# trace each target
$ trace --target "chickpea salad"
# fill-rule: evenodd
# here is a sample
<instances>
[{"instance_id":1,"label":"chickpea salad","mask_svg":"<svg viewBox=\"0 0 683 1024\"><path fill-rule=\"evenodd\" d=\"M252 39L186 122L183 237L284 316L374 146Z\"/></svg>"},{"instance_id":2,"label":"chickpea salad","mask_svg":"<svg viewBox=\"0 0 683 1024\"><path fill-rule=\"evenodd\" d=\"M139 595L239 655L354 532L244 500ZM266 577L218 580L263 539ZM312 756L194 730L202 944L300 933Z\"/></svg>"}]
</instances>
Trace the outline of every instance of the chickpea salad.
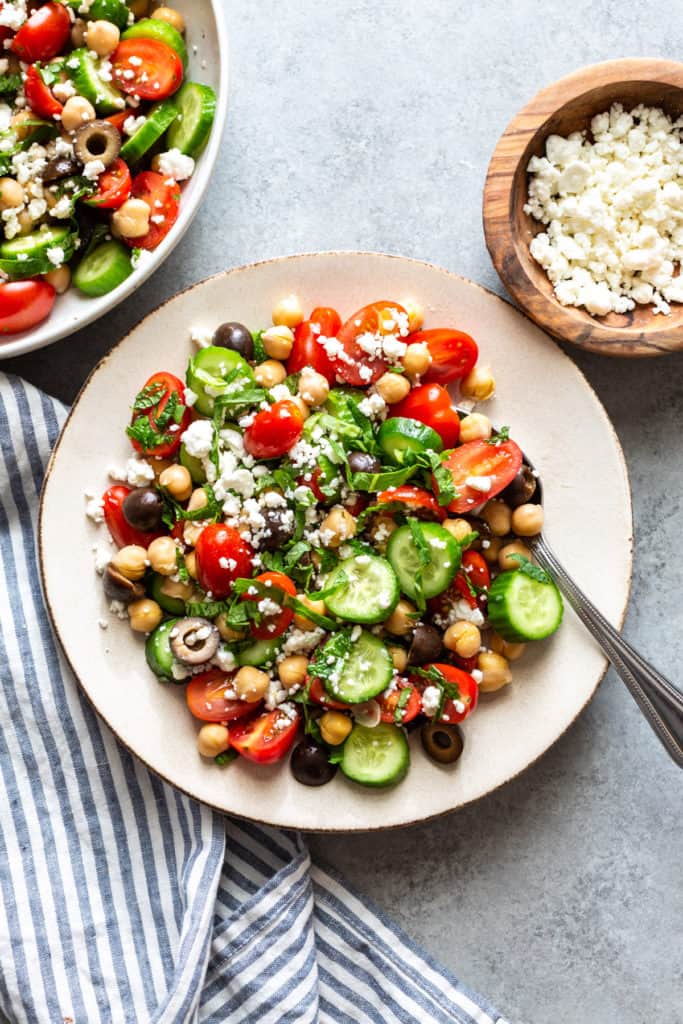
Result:
<instances>
[{"instance_id":1,"label":"chickpea salad","mask_svg":"<svg viewBox=\"0 0 683 1024\"><path fill-rule=\"evenodd\" d=\"M168 372L155 373L134 395L127 435L136 455L108 472L115 483L100 498L88 494L87 515L108 528L116 553L94 546L110 609L146 638L146 661L161 682L185 687L187 707L198 723L198 754L223 766L239 756L263 765L289 758L292 774L304 786L327 784L339 769L352 782L378 788L400 782L410 767L409 731L419 729L424 752L439 764L454 764L462 753L465 734L459 726L477 710L480 694L497 692L512 681L511 663L522 656L526 643L545 639L560 626L564 609L559 591L533 559L525 540L540 533L544 519L535 478L506 427L497 432L481 412L458 415L445 385L459 386L461 405L472 409L495 391L491 372L478 364L478 346L471 336L452 328L424 328L422 309L414 302L374 301L343 322L334 308L318 307L306 319L296 296L278 302L269 327L254 332L236 321L192 333L198 348L189 360L185 382Z\"/></svg>"},{"instance_id":2,"label":"chickpea salad","mask_svg":"<svg viewBox=\"0 0 683 1024\"><path fill-rule=\"evenodd\" d=\"M56 0L38 5L22 0L0 3L0 38L4 48L0 63L0 336L30 329L49 317L57 297L73 286L88 297L100 297L119 287L170 232L180 214L181 183L190 178L210 135L216 111L216 95L209 86L187 80L188 53L185 18L170 6L152 6L149 0Z\"/></svg>"}]
</instances>

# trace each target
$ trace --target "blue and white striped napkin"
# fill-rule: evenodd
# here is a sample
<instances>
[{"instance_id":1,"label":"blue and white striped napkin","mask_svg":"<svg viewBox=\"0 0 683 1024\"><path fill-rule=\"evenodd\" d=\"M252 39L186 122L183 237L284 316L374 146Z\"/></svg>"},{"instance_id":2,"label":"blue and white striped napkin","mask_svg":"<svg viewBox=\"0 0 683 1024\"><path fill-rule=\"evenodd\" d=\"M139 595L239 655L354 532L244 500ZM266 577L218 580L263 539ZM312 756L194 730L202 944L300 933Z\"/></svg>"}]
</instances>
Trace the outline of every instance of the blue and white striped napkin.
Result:
<instances>
[{"instance_id":1,"label":"blue and white striped napkin","mask_svg":"<svg viewBox=\"0 0 683 1024\"><path fill-rule=\"evenodd\" d=\"M51 634L41 594L35 540L38 495L48 457L66 413L63 406L17 379L0 373L0 708L0 1008L12 1024L184 1024L188 1022L283 1024L334 1022L506 1024L493 1009L428 959L395 926L352 893L340 879L314 865L300 836L227 820L166 786L120 747L80 695Z\"/></svg>"}]
</instances>

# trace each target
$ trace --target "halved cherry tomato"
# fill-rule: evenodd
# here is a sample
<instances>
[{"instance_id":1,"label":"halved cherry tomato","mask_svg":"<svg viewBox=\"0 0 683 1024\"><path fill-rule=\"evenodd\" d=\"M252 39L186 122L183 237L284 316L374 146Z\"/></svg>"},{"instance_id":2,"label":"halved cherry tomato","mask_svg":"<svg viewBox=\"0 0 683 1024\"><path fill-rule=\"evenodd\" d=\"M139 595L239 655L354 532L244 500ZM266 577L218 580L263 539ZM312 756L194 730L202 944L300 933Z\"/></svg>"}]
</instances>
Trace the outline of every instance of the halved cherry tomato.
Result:
<instances>
[{"instance_id":1,"label":"halved cherry tomato","mask_svg":"<svg viewBox=\"0 0 683 1024\"><path fill-rule=\"evenodd\" d=\"M24 281L19 281L0 284L0 335L14 334L34 327L49 316L55 301L55 289L45 281L29 279Z\"/></svg>"},{"instance_id":2,"label":"halved cherry tomato","mask_svg":"<svg viewBox=\"0 0 683 1024\"><path fill-rule=\"evenodd\" d=\"M486 441L473 441L462 445L452 452L443 464L450 470L454 485L460 496L448 505L449 511L459 514L470 511L474 507L482 504L500 493L514 478L522 465L523 457L522 451L514 441L510 440L494 444ZM467 480L476 477L487 478L491 486L485 493L468 485ZM439 491L435 482L435 490Z\"/></svg>"},{"instance_id":3,"label":"halved cherry tomato","mask_svg":"<svg viewBox=\"0 0 683 1024\"><path fill-rule=\"evenodd\" d=\"M469 673L451 665L439 663L425 666L425 671L433 667L443 675L448 683L455 684L459 690L459 698L447 698L445 702L439 721L453 724L461 722L475 710L478 702L478 687L476 681ZM422 677L412 677L412 681L422 690L430 683ZM458 705L465 705L459 709Z\"/></svg>"},{"instance_id":4,"label":"halved cherry tomato","mask_svg":"<svg viewBox=\"0 0 683 1024\"><path fill-rule=\"evenodd\" d=\"M381 715L381 721L389 723L406 724L416 718L422 709L421 691L408 679L399 679L395 688L387 695L382 697L380 701ZM398 703L403 691L409 687L411 692L405 703L397 714Z\"/></svg>"},{"instance_id":5,"label":"halved cherry tomato","mask_svg":"<svg viewBox=\"0 0 683 1024\"><path fill-rule=\"evenodd\" d=\"M304 420L300 409L293 401L285 399L274 403L271 407L258 413L253 422L244 432L244 447L249 454L258 459L269 459L282 456L292 448L301 437Z\"/></svg>"},{"instance_id":6,"label":"halved cherry tomato","mask_svg":"<svg viewBox=\"0 0 683 1024\"><path fill-rule=\"evenodd\" d=\"M130 545L137 545L146 549L152 542L160 536L164 536L164 532L143 532L132 527L125 518L122 505L125 499L131 492L131 488L124 485L116 485L109 488L103 495L103 501L105 521L114 542L120 548Z\"/></svg>"},{"instance_id":7,"label":"halved cherry tomato","mask_svg":"<svg viewBox=\"0 0 683 1024\"><path fill-rule=\"evenodd\" d=\"M380 330L382 315L386 312L388 319L392 315L406 317L405 310L393 301L380 301L371 304L358 311L342 326L337 335L337 340L342 344L344 352L332 360L336 376L343 382L356 386L368 386L377 381L387 369L387 364L383 359L371 357L358 343L357 339L364 334L375 334Z\"/></svg>"},{"instance_id":8,"label":"halved cherry tomato","mask_svg":"<svg viewBox=\"0 0 683 1024\"><path fill-rule=\"evenodd\" d=\"M423 384L412 389L406 398L392 407L392 416L411 418L430 426L441 436L445 449L453 448L457 444L460 434L460 421L457 413L452 407L451 397L444 387L437 384Z\"/></svg>"},{"instance_id":9,"label":"halved cherry tomato","mask_svg":"<svg viewBox=\"0 0 683 1024\"><path fill-rule=\"evenodd\" d=\"M341 319L337 311L330 307L316 307L312 312L309 318L310 322L316 325L320 328L320 334L326 337L336 337L340 330L342 325Z\"/></svg>"},{"instance_id":10,"label":"halved cherry tomato","mask_svg":"<svg viewBox=\"0 0 683 1024\"><path fill-rule=\"evenodd\" d=\"M345 509L354 517L358 517L365 509L368 505L369 501L367 497L361 493L355 493L354 501L350 501L351 495L344 504Z\"/></svg>"},{"instance_id":11,"label":"halved cherry tomato","mask_svg":"<svg viewBox=\"0 0 683 1024\"><path fill-rule=\"evenodd\" d=\"M478 662L478 657L477 655L467 658L462 657L454 653L451 656L457 667L470 674L477 668Z\"/></svg>"},{"instance_id":12,"label":"halved cherry tomato","mask_svg":"<svg viewBox=\"0 0 683 1024\"><path fill-rule=\"evenodd\" d=\"M406 339L409 344L422 343L427 344L432 360L431 365L422 378L423 383L432 383L445 384L462 378L468 375L478 360L478 347L473 338L464 332L447 329L430 329L412 334Z\"/></svg>"},{"instance_id":13,"label":"halved cherry tomato","mask_svg":"<svg viewBox=\"0 0 683 1024\"><path fill-rule=\"evenodd\" d=\"M405 510L431 514L442 521L446 518L446 509L438 505L437 500L430 492L412 485L403 485L379 493L376 500L378 504L396 503L401 506L405 506Z\"/></svg>"},{"instance_id":14,"label":"halved cherry tomato","mask_svg":"<svg viewBox=\"0 0 683 1024\"><path fill-rule=\"evenodd\" d=\"M134 38L121 41L110 58L112 65L112 76L118 87L127 94L134 94L144 100L161 100L175 93L181 85L183 77L183 68L180 56L168 45L160 40L144 38Z\"/></svg>"},{"instance_id":15,"label":"halved cherry tomato","mask_svg":"<svg viewBox=\"0 0 683 1024\"><path fill-rule=\"evenodd\" d=\"M222 524L211 524L204 528L198 538L195 546L198 580L203 590L217 599L223 599L231 593L234 581L239 578L249 578L252 572L254 553L252 548L236 529Z\"/></svg>"},{"instance_id":16,"label":"halved cherry tomato","mask_svg":"<svg viewBox=\"0 0 683 1024\"><path fill-rule=\"evenodd\" d=\"M317 677L306 681L309 688L308 696L311 701L326 708L348 710L350 705L336 700L329 696L321 680Z\"/></svg>"},{"instance_id":17,"label":"halved cherry tomato","mask_svg":"<svg viewBox=\"0 0 683 1024\"><path fill-rule=\"evenodd\" d=\"M299 720L298 714L293 718L278 708L247 721L237 723L230 731L230 746L245 758L260 764L268 764L280 760L291 748L298 732Z\"/></svg>"},{"instance_id":18,"label":"halved cherry tomato","mask_svg":"<svg viewBox=\"0 0 683 1024\"><path fill-rule=\"evenodd\" d=\"M123 127L126 121L131 115L130 110L124 110L120 112L106 117L103 119L111 124L121 133L123 133Z\"/></svg>"},{"instance_id":19,"label":"halved cherry tomato","mask_svg":"<svg viewBox=\"0 0 683 1024\"><path fill-rule=\"evenodd\" d=\"M287 360L286 366L288 374L300 372L305 367L311 367L326 378L331 385L335 379L335 369L323 346L317 341L321 335L328 337L322 330L317 330L317 325L310 321L304 321L297 326L294 333L294 341L290 356Z\"/></svg>"},{"instance_id":20,"label":"halved cherry tomato","mask_svg":"<svg viewBox=\"0 0 683 1024\"><path fill-rule=\"evenodd\" d=\"M310 475L310 479L306 480L304 476L297 478L297 482L298 486L308 487L313 493L317 501L321 504L333 504L336 499L331 499L323 493L320 487L320 481L323 474L322 468L318 465L311 473L305 475Z\"/></svg>"},{"instance_id":21,"label":"halved cherry tomato","mask_svg":"<svg viewBox=\"0 0 683 1024\"><path fill-rule=\"evenodd\" d=\"M85 201L87 205L98 208L109 209L119 209L130 196L132 187L132 180L130 171L127 165L121 158L117 158L99 177L97 183L97 191Z\"/></svg>"},{"instance_id":22,"label":"halved cherry tomato","mask_svg":"<svg viewBox=\"0 0 683 1024\"><path fill-rule=\"evenodd\" d=\"M457 573L452 585L458 596L466 600L471 608L476 608L478 604L477 596L472 591L468 583L468 578L462 569Z\"/></svg>"},{"instance_id":23,"label":"halved cherry tomato","mask_svg":"<svg viewBox=\"0 0 683 1024\"><path fill-rule=\"evenodd\" d=\"M50 89L44 82L39 69L36 65L32 65L27 69L24 84L24 91L26 99L31 109L38 117L48 120L52 120L61 116L64 107L53 95Z\"/></svg>"},{"instance_id":24,"label":"halved cherry tomato","mask_svg":"<svg viewBox=\"0 0 683 1024\"><path fill-rule=\"evenodd\" d=\"M261 702L251 703L233 698L225 698L225 690L231 690L233 676L218 669L213 669L193 677L187 686L186 696L188 707L194 717L207 722L231 722L257 712L262 707Z\"/></svg>"},{"instance_id":25,"label":"halved cherry tomato","mask_svg":"<svg viewBox=\"0 0 683 1024\"><path fill-rule=\"evenodd\" d=\"M143 392L149 401L156 399L156 404L143 409L133 410L131 425L145 418L151 428L158 437L158 442L148 448L135 438L130 439L135 450L149 456L164 458L174 454L180 447L182 434L190 424L192 416L192 409L184 404L184 385L180 379L167 372L159 372L150 377L143 388ZM167 407L175 394L176 413L170 417Z\"/></svg>"},{"instance_id":26,"label":"halved cherry tomato","mask_svg":"<svg viewBox=\"0 0 683 1024\"><path fill-rule=\"evenodd\" d=\"M250 634L257 639L274 639L282 635L289 626L293 618L294 613L290 608L282 606L283 598L283 592L295 598L296 594L296 586L290 578L280 572L265 572L256 577L253 582L263 584L269 591L267 597L280 606L278 613L264 614L261 623L252 623L250 627ZM261 591L257 596L252 596L247 592L242 595L242 601L260 602L264 599L264 595Z\"/></svg>"},{"instance_id":27,"label":"halved cherry tomato","mask_svg":"<svg viewBox=\"0 0 683 1024\"><path fill-rule=\"evenodd\" d=\"M474 586L479 589L486 589L490 588L491 578L489 567L482 555L478 551L468 550L462 554L462 569L466 572L469 579Z\"/></svg>"},{"instance_id":28,"label":"halved cherry tomato","mask_svg":"<svg viewBox=\"0 0 683 1024\"><path fill-rule=\"evenodd\" d=\"M49 2L36 10L20 28L12 41L11 49L23 62L47 61L59 54L70 36L71 22L68 11L64 5L54 2Z\"/></svg>"},{"instance_id":29,"label":"halved cherry tomato","mask_svg":"<svg viewBox=\"0 0 683 1024\"><path fill-rule=\"evenodd\" d=\"M152 217L164 218L158 224L151 220L149 232L144 237L132 239L124 238L124 242L131 247L153 250L162 242L177 220L180 210L181 193L178 184L172 179L151 171L145 171L137 175L132 183L131 196L143 200L150 208Z\"/></svg>"}]
</instances>

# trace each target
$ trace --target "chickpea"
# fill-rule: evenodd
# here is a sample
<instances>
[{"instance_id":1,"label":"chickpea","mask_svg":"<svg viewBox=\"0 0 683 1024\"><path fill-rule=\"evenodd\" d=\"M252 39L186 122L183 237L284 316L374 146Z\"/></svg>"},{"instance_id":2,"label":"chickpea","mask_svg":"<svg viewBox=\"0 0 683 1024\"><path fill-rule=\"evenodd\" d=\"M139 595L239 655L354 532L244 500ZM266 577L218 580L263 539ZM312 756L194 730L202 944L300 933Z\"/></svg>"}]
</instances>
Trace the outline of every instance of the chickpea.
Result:
<instances>
[{"instance_id":1,"label":"chickpea","mask_svg":"<svg viewBox=\"0 0 683 1024\"><path fill-rule=\"evenodd\" d=\"M512 529L517 536L526 537L537 536L542 531L544 519L543 509L541 505L537 504L524 504L514 509L512 513Z\"/></svg>"},{"instance_id":2,"label":"chickpea","mask_svg":"<svg viewBox=\"0 0 683 1024\"><path fill-rule=\"evenodd\" d=\"M14 179L10 177L2 177L0 180L0 210L14 209L23 206L25 195L23 187Z\"/></svg>"},{"instance_id":3,"label":"chickpea","mask_svg":"<svg viewBox=\"0 0 683 1024\"><path fill-rule=\"evenodd\" d=\"M229 747L229 729L224 725L216 723L206 723L200 730L197 737L197 744L198 750L201 756L207 758L213 758L226 751Z\"/></svg>"},{"instance_id":4,"label":"chickpea","mask_svg":"<svg viewBox=\"0 0 683 1024\"><path fill-rule=\"evenodd\" d=\"M176 558L178 550L175 543L171 537L159 537L150 544L147 551L147 555L151 568L157 573L164 576L170 576L175 574L177 570L177 563Z\"/></svg>"},{"instance_id":5,"label":"chickpea","mask_svg":"<svg viewBox=\"0 0 683 1024\"><path fill-rule=\"evenodd\" d=\"M316 601L309 598L304 595L299 598L300 602L313 612L319 615L325 615L327 610L324 601ZM310 631L317 628L314 622L307 618L302 613L296 612L293 618L293 622L296 627L305 631Z\"/></svg>"},{"instance_id":6,"label":"chickpea","mask_svg":"<svg viewBox=\"0 0 683 1024\"><path fill-rule=\"evenodd\" d=\"M282 383L285 379L287 375L286 370L282 363L272 359L264 362L257 366L254 371L256 381L263 387L268 389Z\"/></svg>"},{"instance_id":7,"label":"chickpea","mask_svg":"<svg viewBox=\"0 0 683 1024\"><path fill-rule=\"evenodd\" d=\"M112 566L125 577L130 580L135 581L139 580L145 575L148 561L147 552L144 547L136 545L127 545L120 549L114 556L111 561Z\"/></svg>"},{"instance_id":8,"label":"chickpea","mask_svg":"<svg viewBox=\"0 0 683 1024\"><path fill-rule=\"evenodd\" d=\"M457 541L461 541L466 537L474 532L473 528L467 520L460 518L455 519L445 519L442 525Z\"/></svg>"},{"instance_id":9,"label":"chickpea","mask_svg":"<svg viewBox=\"0 0 683 1024\"><path fill-rule=\"evenodd\" d=\"M185 19L181 13L167 6L163 6L156 9L152 14L152 18L163 21L170 25L182 34L185 32Z\"/></svg>"},{"instance_id":10,"label":"chickpea","mask_svg":"<svg viewBox=\"0 0 683 1024\"><path fill-rule=\"evenodd\" d=\"M408 346L407 350L402 360L402 364L408 376L411 380L418 380L428 369L432 361L431 355L426 344L420 343L416 343Z\"/></svg>"},{"instance_id":11,"label":"chickpea","mask_svg":"<svg viewBox=\"0 0 683 1024\"><path fill-rule=\"evenodd\" d=\"M97 20L88 24L85 33L85 43L89 49L97 53L99 57L104 57L112 53L118 45L120 40L120 32L117 26L110 22L105 20Z\"/></svg>"},{"instance_id":12,"label":"chickpea","mask_svg":"<svg viewBox=\"0 0 683 1024\"><path fill-rule=\"evenodd\" d=\"M243 640L246 635L245 631L236 630L229 626L227 622L226 613L222 613L214 620L222 639L228 642L237 642Z\"/></svg>"},{"instance_id":13,"label":"chickpea","mask_svg":"<svg viewBox=\"0 0 683 1024\"><path fill-rule=\"evenodd\" d=\"M408 316L408 326L411 333L420 330L424 322L424 308L414 300L410 299L403 302L402 305Z\"/></svg>"},{"instance_id":14,"label":"chickpea","mask_svg":"<svg viewBox=\"0 0 683 1024\"><path fill-rule=\"evenodd\" d=\"M500 550L498 557L498 563L501 570L514 570L520 568L520 562L510 556L517 554L521 555L528 559L531 559L531 553L525 545L518 541L515 541L503 546Z\"/></svg>"},{"instance_id":15,"label":"chickpea","mask_svg":"<svg viewBox=\"0 0 683 1024\"><path fill-rule=\"evenodd\" d=\"M10 126L19 141L24 141L31 134L34 129L32 124L35 120L35 114L30 110L26 109L19 111L11 117Z\"/></svg>"},{"instance_id":16,"label":"chickpea","mask_svg":"<svg viewBox=\"0 0 683 1024\"><path fill-rule=\"evenodd\" d=\"M298 298L294 295L289 295L279 301L275 306L272 312L272 320L274 325L294 328L303 321L304 315Z\"/></svg>"},{"instance_id":17,"label":"chickpea","mask_svg":"<svg viewBox=\"0 0 683 1024\"><path fill-rule=\"evenodd\" d=\"M416 607L410 602L401 598L392 613L384 623L386 630L391 634L397 636L404 636L408 634L413 630L418 617Z\"/></svg>"},{"instance_id":18,"label":"chickpea","mask_svg":"<svg viewBox=\"0 0 683 1024\"><path fill-rule=\"evenodd\" d=\"M206 507L208 504L208 500L206 492L203 488L197 488L192 492L187 506L188 510L194 512Z\"/></svg>"},{"instance_id":19,"label":"chickpea","mask_svg":"<svg viewBox=\"0 0 683 1024\"><path fill-rule=\"evenodd\" d=\"M270 358L282 361L286 360L290 355L293 347L294 337L292 330L286 326L282 325L280 326L274 326L264 331L261 337L266 353Z\"/></svg>"},{"instance_id":20,"label":"chickpea","mask_svg":"<svg viewBox=\"0 0 683 1024\"><path fill-rule=\"evenodd\" d=\"M519 659L523 654L526 649L526 643L511 643L506 641L498 634L493 632L490 639L490 646L494 652L503 656L509 661L514 661Z\"/></svg>"},{"instance_id":21,"label":"chickpea","mask_svg":"<svg viewBox=\"0 0 683 1024\"><path fill-rule=\"evenodd\" d=\"M403 400L409 393L411 387L410 382L404 375L398 373L388 372L381 376L375 385L377 391L384 401L390 405L395 404Z\"/></svg>"},{"instance_id":22,"label":"chickpea","mask_svg":"<svg viewBox=\"0 0 683 1024\"><path fill-rule=\"evenodd\" d=\"M481 635L477 626L473 623L463 620L456 622L447 629L443 638L444 645L459 656L463 658L470 658L478 655L481 647Z\"/></svg>"},{"instance_id":23,"label":"chickpea","mask_svg":"<svg viewBox=\"0 0 683 1024\"><path fill-rule=\"evenodd\" d=\"M502 540L496 536L489 538L485 538L481 543L481 553L488 564L493 565L497 564L500 551L502 547Z\"/></svg>"},{"instance_id":24,"label":"chickpea","mask_svg":"<svg viewBox=\"0 0 683 1024\"><path fill-rule=\"evenodd\" d=\"M70 286L71 280L71 272L68 266L64 265L51 271L44 275L44 280L48 283L52 285L56 293L60 295L65 293Z\"/></svg>"},{"instance_id":25,"label":"chickpea","mask_svg":"<svg viewBox=\"0 0 683 1024\"><path fill-rule=\"evenodd\" d=\"M499 499L495 499L488 502L482 512L481 517L488 525L493 535L499 537L505 536L510 533L512 524L512 516L511 511L505 502Z\"/></svg>"},{"instance_id":26,"label":"chickpea","mask_svg":"<svg viewBox=\"0 0 683 1024\"><path fill-rule=\"evenodd\" d=\"M332 710L323 714L319 720L319 726L323 740L331 746L338 746L347 738L352 728L352 723L350 718L342 712Z\"/></svg>"},{"instance_id":27,"label":"chickpea","mask_svg":"<svg viewBox=\"0 0 683 1024\"><path fill-rule=\"evenodd\" d=\"M168 492L169 495L179 501L184 501L191 497L193 486L191 476L186 467L179 465L172 465L162 472L159 478L159 485Z\"/></svg>"},{"instance_id":28,"label":"chickpea","mask_svg":"<svg viewBox=\"0 0 683 1024\"><path fill-rule=\"evenodd\" d=\"M183 530L183 543L189 547L195 547L199 537L205 528L204 524L197 522L189 521L185 523Z\"/></svg>"},{"instance_id":29,"label":"chickpea","mask_svg":"<svg viewBox=\"0 0 683 1024\"><path fill-rule=\"evenodd\" d=\"M375 546L382 552L386 551L387 544L390 537L399 526L392 517L380 515L375 519L369 532Z\"/></svg>"},{"instance_id":30,"label":"chickpea","mask_svg":"<svg viewBox=\"0 0 683 1024\"><path fill-rule=\"evenodd\" d=\"M322 522L320 528L321 541L326 548L337 548L345 541L350 539L355 535L357 526L355 517L345 509L339 506L332 509Z\"/></svg>"},{"instance_id":31,"label":"chickpea","mask_svg":"<svg viewBox=\"0 0 683 1024\"><path fill-rule=\"evenodd\" d=\"M129 621L131 629L136 632L144 633L148 633L154 630L161 622L163 618L163 612L158 603L148 598L144 598L133 602L128 606Z\"/></svg>"},{"instance_id":32,"label":"chickpea","mask_svg":"<svg viewBox=\"0 0 683 1024\"><path fill-rule=\"evenodd\" d=\"M178 599L186 602L192 599L195 592L193 585L179 580L173 580L167 577L162 583L160 588L162 593L169 598Z\"/></svg>"},{"instance_id":33,"label":"chickpea","mask_svg":"<svg viewBox=\"0 0 683 1024\"><path fill-rule=\"evenodd\" d=\"M72 132L83 125L96 119L96 111L92 104L85 98L81 96L72 96L66 103L63 108L62 115L62 126L66 132Z\"/></svg>"},{"instance_id":34,"label":"chickpea","mask_svg":"<svg viewBox=\"0 0 683 1024\"><path fill-rule=\"evenodd\" d=\"M463 397L479 401L484 401L491 398L495 391L495 381L489 368L476 366L461 382L461 393Z\"/></svg>"},{"instance_id":35,"label":"chickpea","mask_svg":"<svg viewBox=\"0 0 683 1024\"><path fill-rule=\"evenodd\" d=\"M461 419L460 432L460 440L464 443L477 440L486 440L490 438L492 434L492 425L490 420L487 416L477 413L473 413Z\"/></svg>"},{"instance_id":36,"label":"chickpea","mask_svg":"<svg viewBox=\"0 0 683 1024\"><path fill-rule=\"evenodd\" d=\"M404 672L407 667L408 661L408 657L407 652L403 648L396 646L390 646L388 649L391 656L393 665L395 670L400 673Z\"/></svg>"},{"instance_id":37,"label":"chickpea","mask_svg":"<svg viewBox=\"0 0 683 1024\"><path fill-rule=\"evenodd\" d=\"M278 664L278 672L280 680L284 688L289 691L296 687L300 687L304 685L306 678L308 667L308 659L302 655L294 655L285 658Z\"/></svg>"},{"instance_id":38,"label":"chickpea","mask_svg":"<svg viewBox=\"0 0 683 1024\"><path fill-rule=\"evenodd\" d=\"M305 420L309 417L310 413L309 407L303 399L298 395L291 397L291 400L297 407L300 411L303 418Z\"/></svg>"},{"instance_id":39,"label":"chickpea","mask_svg":"<svg viewBox=\"0 0 683 1024\"><path fill-rule=\"evenodd\" d=\"M116 235L132 239L143 237L149 232L151 211L147 203L140 199L133 198L127 200L113 215L111 221L113 231Z\"/></svg>"},{"instance_id":40,"label":"chickpea","mask_svg":"<svg viewBox=\"0 0 683 1024\"><path fill-rule=\"evenodd\" d=\"M239 698L251 703L255 703L263 699L268 690L270 679L266 673L252 666L243 666L236 674L233 681L234 688Z\"/></svg>"},{"instance_id":41,"label":"chickpea","mask_svg":"<svg viewBox=\"0 0 683 1024\"><path fill-rule=\"evenodd\" d=\"M492 652L482 652L478 658L478 669L483 674L479 685L480 692L494 692L509 684L513 679L507 659L499 654Z\"/></svg>"},{"instance_id":42,"label":"chickpea","mask_svg":"<svg viewBox=\"0 0 683 1024\"><path fill-rule=\"evenodd\" d=\"M32 232L34 228L34 221L27 209L23 209L18 213L17 220L20 228L19 233L21 237Z\"/></svg>"},{"instance_id":43,"label":"chickpea","mask_svg":"<svg viewBox=\"0 0 683 1024\"><path fill-rule=\"evenodd\" d=\"M185 557L185 567L191 579L197 580L198 576L197 561L195 551L188 553Z\"/></svg>"},{"instance_id":44,"label":"chickpea","mask_svg":"<svg viewBox=\"0 0 683 1024\"><path fill-rule=\"evenodd\" d=\"M330 387L326 377L316 371L306 367L301 374L298 385L298 392L303 401L311 407L315 408L323 404L329 395Z\"/></svg>"},{"instance_id":45,"label":"chickpea","mask_svg":"<svg viewBox=\"0 0 683 1024\"><path fill-rule=\"evenodd\" d=\"M72 97L76 95L76 91L70 79L65 81L58 81L53 85L51 90L55 99L64 104Z\"/></svg>"},{"instance_id":46,"label":"chickpea","mask_svg":"<svg viewBox=\"0 0 683 1024\"><path fill-rule=\"evenodd\" d=\"M75 49L85 46L85 33L87 25L84 19L77 18L74 22L71 29L71 41Z\"/></svg>"}]
</instances>

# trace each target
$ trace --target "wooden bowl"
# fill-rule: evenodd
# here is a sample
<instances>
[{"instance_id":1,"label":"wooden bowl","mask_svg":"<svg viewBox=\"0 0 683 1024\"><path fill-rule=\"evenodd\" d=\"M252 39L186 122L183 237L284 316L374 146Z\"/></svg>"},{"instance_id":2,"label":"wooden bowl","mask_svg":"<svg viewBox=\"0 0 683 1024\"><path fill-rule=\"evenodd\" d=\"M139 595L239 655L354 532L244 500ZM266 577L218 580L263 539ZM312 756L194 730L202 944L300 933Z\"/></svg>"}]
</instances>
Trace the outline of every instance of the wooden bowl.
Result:
<instances>
[{"instance_id":1,"label":"wooden bowl","mask_svg":"<svg viewBox=\"0 0 683 1024\"><path fill-rule=\"evenodd\" d=\"M486 243L498 274L517 303L533 320L553 336L592 351L615 356L655 356L683 350L683 304L673 304L670 316L654 315L651 306L639 306L630 313L596 317L581 308L564 306L558 301L544 269L530 256L530 240L545 227L523 211L528 187L527 165L531 156L544 154L546 138L553 133L565 136L574 131L588 128L593 115L606 111L617 101L628 111L640 103L655 106L678 118L683 111L683 63L656 59L622 59L589 66L561 79L541 92L511 121L499 142L489 165L484 194L483 214Z\"/></svg>"}]
</instances>

